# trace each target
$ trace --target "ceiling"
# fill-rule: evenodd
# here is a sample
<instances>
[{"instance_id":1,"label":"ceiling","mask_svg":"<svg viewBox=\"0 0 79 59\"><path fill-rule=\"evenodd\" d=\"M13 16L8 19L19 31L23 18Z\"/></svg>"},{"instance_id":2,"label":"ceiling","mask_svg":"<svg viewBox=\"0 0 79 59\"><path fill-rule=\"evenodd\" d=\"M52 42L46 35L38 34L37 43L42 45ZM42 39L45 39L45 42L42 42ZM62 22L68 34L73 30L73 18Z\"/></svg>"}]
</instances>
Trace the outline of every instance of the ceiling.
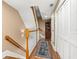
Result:
<instances>
[{"instance_id":1,"label":"ceiling","mask_svg":"<svg viewBox=\"0 0 79 59\"><path fill-rule=\"evenodd\" d=\"M43 19L50 18L52 14L54 9L55 9L56 4L58 0L2 0L7 3L11 6L15 8L17 10L18 10L23 20L26 27L29 28L34 28L35 27L35 23L34 18L32 11L30 7L33 6L39 6L40 11ZM53 6L49 6L52 5L53 4Z\"/></svg>"}]
</instances>

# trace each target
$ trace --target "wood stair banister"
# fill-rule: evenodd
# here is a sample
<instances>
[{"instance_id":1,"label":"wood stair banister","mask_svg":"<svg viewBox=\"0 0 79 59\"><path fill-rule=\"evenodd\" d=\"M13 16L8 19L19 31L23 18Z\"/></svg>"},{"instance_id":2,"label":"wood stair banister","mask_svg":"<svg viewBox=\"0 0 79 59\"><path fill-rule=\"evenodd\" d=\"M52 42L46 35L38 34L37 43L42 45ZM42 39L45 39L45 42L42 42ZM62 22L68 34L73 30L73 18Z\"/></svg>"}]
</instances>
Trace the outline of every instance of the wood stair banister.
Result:
<instances>
[{"instance_id":1,"label":"wood stair banister","mask_svg":"<svg viewBox=\"0 0 79 59\"><path fill-rule=\"evenodd\" d=\"M12 44L23 51L26 52L26 50L18 43L12 38L11 37L7 35L6 37L5 35L5 39Z\"/></svg>"}]
</instances>

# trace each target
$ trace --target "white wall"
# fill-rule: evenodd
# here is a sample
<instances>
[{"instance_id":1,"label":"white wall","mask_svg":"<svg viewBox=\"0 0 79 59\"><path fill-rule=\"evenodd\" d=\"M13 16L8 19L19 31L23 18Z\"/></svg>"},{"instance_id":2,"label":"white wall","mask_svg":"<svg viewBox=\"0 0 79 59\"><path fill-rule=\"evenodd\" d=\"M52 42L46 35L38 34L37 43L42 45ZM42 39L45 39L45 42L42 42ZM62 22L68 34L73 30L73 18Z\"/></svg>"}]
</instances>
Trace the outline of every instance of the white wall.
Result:
<instances>
[{"instance_id":1,"label":"white wall","mask_svg":"<svg viewBox=\"0 0 79 59\"><path fill-rule=\"evenodd\" d=\"M52 21L51 19L51 44L54 45L55 45L55 20L54 13L51 17Z\"/></svg>"},{"instance_id":2,"label":"white wall","mask_svg":"<svg viewBox=\"0 0 79 59\"><path fill-rule=\"evenodd\" d=\"M76 46L77 40L76 36L77 32L77 27L76 22L77 24L76 13L76 0L66 0L66 1L63 5L58 11L58 12L55 13L55 44L56 48L60 55L61 59L77 59L77 44Z\"/></svg>"}]
</instances>

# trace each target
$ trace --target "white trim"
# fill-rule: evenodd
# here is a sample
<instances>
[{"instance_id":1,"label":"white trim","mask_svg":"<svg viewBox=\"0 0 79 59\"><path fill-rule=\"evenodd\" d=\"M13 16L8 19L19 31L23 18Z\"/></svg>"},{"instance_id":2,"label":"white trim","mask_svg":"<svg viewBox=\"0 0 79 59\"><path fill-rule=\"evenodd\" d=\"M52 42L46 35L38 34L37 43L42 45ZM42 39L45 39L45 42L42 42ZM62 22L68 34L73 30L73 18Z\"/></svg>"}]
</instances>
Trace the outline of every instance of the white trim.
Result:
<instances>
[{"instance_id":1,"label":"white trim","mask_svg":"<svg viewBox=\"0 0 79 59\"><path fill-rule=\"evenodd\" d=\"M56 46L53 46L55 45L51 42L53 48L55 52L57 51Z\"/></svg>"},{"instance_id":2,"label":"white trim","mask_svg":"<svg viewBox=\"0 0 79 59\"><path fill-rule=\"evenodd\" d=\"M15 57L18 58L25 59L25 57L17 53L7 50L3 52L2 53L2 59L7 56Z\"/></svg>"},{"instance_id":3,"label":"white trim","mask_svg":"<svg viewBox=\"0 0 79 59\"><path fill-rule=\"evenodd\" d=\"M66 2L67 4L67 1L66 0L62 0L64 1L57 7L56 12L58 12L62 7Z\"/></svg>"}]
</instances>

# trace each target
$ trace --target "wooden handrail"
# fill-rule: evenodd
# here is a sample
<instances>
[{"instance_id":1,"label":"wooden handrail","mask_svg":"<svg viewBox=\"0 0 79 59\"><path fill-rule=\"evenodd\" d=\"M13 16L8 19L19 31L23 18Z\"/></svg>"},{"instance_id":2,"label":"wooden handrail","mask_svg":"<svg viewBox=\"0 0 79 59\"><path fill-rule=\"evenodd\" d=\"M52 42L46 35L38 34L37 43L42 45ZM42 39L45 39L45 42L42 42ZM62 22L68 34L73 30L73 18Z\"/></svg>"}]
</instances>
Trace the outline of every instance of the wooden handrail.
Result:
<instances>
[{"instance_id":1,"label":"wooden handrail","mask_svg":"<svg viewBox=\"0 0 79 59\"><path fill-rule=\"evenodd\" d=\"M25 52L27 51L19 44L15 41L9 36L7 36L9 35L5 36L5 39L18 48Z\"/></svg>"}]
</instances>

